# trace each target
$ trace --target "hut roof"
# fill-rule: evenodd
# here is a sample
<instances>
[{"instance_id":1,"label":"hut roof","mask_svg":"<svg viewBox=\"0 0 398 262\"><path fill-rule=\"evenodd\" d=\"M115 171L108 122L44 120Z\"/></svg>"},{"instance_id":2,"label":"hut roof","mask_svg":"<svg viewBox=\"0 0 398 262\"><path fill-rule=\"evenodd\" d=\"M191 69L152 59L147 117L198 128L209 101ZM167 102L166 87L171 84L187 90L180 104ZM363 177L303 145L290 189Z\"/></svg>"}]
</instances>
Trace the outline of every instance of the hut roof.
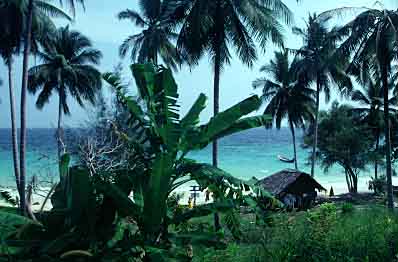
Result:
<instances>
[{"instance_id":1,"label":"hut roof","mask_svg":"<svg viewBox=\"0 0 398 262\"><path fill-rule=\"evenodd\" d=\"M303 180L311 187L316 189L325 191L326 189L321 186L317 181L308 174L297 170L291 169L285 169L261 180L257 183L269 192L275 196L276 196L285 191L293 184L299 180Z\"/></svg>"}]
</instances>

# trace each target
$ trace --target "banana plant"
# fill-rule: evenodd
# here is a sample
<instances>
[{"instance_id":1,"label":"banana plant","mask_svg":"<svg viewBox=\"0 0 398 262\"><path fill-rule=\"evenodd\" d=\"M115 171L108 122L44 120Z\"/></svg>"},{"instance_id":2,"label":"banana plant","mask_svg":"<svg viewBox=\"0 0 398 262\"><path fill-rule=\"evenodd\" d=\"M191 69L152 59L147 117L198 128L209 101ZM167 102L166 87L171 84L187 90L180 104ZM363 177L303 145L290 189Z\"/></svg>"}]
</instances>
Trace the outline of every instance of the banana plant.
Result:
<instances>
[{"instance_id":1,"label":"banana plant","mask_svg":"<svg viewBox=\"0 0 398 262\"><path fill-rule=\"evenodd\" d=\"M201 150L214 140L249 129L266 125L272 119L268 116L245 116L257 110L261 104L259 96L252 96L211 118L207 124L200 124L200 114L206 108L207 98L204 94L200 94L186 115L181 116L178 100L178 88L171 71L163 67L156 67L151 64L138 64L130 66L136 82L139 99L126 95L127 86L123 85L121 80L117 75L110 73L104 74L104 79L116 92L118 100L126 106L131 114L130 123L133 129L141 130L139 138L131 139L125 134L126 141L139 151L150 151L149 157L151 164L132 180L131 187L134 192L134 200L142 212L141 227L147 238L151 241L156 241L161 234L167 234L167 223L176 222L181 222L199 214L208 214L217 210L225 210L234 206L234 201L240 198L249 186L242 181L223 171L208 164L196 162L185 157L193 150ZM176 217L167 217L167 199L174 190L191 181L195 181L203 188L207 188L212 191L216 201L211 204L200 207L200 211L190 210Z\"/></svg>"},{"instance_id":2,"label":"banana plant","mask_svg":"<svg viewBox=\"0 0 398 262\"><path fill-rule=\"evenodd\" d=\"M60 181L51 197L53 209L37 216L39 222L23 226L15 232L9 233L6 242L11 247L24 245L24 252L19 253L19 257L50 257L54 259L73 257L90 257L95 261L107 261L106 257L147 257L153 261L166 261L166 259L175 259L185 252L170 251L171 243L179 244L194 243L214 246L220 238L220 234L209 232L191 234L168 231L169 225L180 225L195 217L206 216L215 212L226 212L226 225L232 227L233 235L239 235L237 228L238 218L234 210L236 206L245 202L252 204L243 192L251 189L250 184L236 178L224 171L205 163L199 163L186 157L190 151L202 149L214 140L248 129L265 125L271 118L264 116L244 117L248 114L258 109L261 103L257 96L253 96L216 115L207 124L199 124L200 113L205 109L207 98L202 93L185 116L180 116L177 86L170 70L148 64L131 66L139 93L139 100L127 95L126 88L118 76L110 73L104 75L104 79L115 89L118 99L129 111L128 123L134 131L132 136L114 129L136 155L140 164L136 168L107 171L92 174L83 167L70 167L70 155L63 155L60 164ZM192 209L181 208L175 213L170 205L171 195L176 189L191 181L195 181L202 188L206 188L212 192L215 197L213 203L198 206ZM264 197L273 198L265 193Z\"/></svg>"}]
</instances>

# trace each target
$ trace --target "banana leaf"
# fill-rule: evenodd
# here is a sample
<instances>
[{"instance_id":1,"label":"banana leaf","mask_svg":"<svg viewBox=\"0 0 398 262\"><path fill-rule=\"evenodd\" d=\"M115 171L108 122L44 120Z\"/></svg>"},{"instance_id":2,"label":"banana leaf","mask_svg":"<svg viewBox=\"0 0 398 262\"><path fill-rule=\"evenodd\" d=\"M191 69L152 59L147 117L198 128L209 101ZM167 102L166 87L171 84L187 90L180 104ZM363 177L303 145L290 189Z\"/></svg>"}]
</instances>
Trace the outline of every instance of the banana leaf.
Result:
<instances>
[{"instance_id":1,"label":"banana leaf","mask_svg":"<svg viewBox=\"0 0 398 262\"><path fill-rule=\"evenodd\" d=\"M254 117L250 117L242 119L241 118L259 108L260 102L258 96L252 96L212 118L208 124L197 127L196 128L192 127L191 128L185 137L186 141L182 141L181 149L184 153L193 150L199 150L204 148L215 139L223 137L252 128L264 126L268 121L268 117L262 116Z\"/></svg>"},{"instance_id":2,"label":"banana leaf","mask_svg":"<svg viewBox=\"0 0 398 262\"><path fill-rule=\"evenodd\" d=\"M119 215L123 217L130 216L136 218L140 217L141 211L140 213L141 208L137 205L117 186L113 184L107 182L101 181L96 184L96 186L97 190L105 196L113 200L111 204L114 204L117 209Z\"/></svg>"},{"instance_id":3,"label":"banana leaf","mask_svg":"<svg viewBox=\"0 0 398 262\"><path fill-rule=\"evenodd\" d=\"M0 190L0 200L2 200L8 204L12 206L16 206L17 205L17 201L16 200L10 193L11 192L5 191Z\"/></svg>"},{"instance_id":4,"label":"banana leaf","mask_svg":"<svg viewBox=\"0 0 398 262\"><path fill-rule=\"evenodd\" d=\"M206 216L212 214L216 212L224 212L232 209L236 206L235 205L232 200L227 200L222 202L218 202L202 205L197 206L182 213L176 215L172 220L173 224L174 224L178 225L187 221L193 218Z\"/></svg>"},{"instance_id":5,"label":"banana leaf","mask_svg":"<svg viewBox=\"0 0 398 262\"><path fill-rule=\"evenodd\" d=\"M201 136L200 134L201 143L214 139L217 135L233 126L235 122L239 120L242 117L256 110L260 107L261 103L260 98L256 95L246 99L241 102L222 112L218 114L211 119L207 125L201 126Z\"/></svg>"},{"instance_id":6,"label":"banana leaf","mask_svg":"<svg viewBox=\"0 0 398 262\"><path fill-rule=\"evenodd\" d=\"M105 73L104 75L103 73L103 78L116 92L118 98L125 104L129 111L134 117L136 119L140 121L141 123L146 124L147 122L144 118L144 112L141 107L138 103L137 100L124 94L124 90L128 88L127 87L121 84L121 80L119 76L113 73Z\"/></svg>"},{"instance_id":7,"label":"banana leaf","mask_svg":"<svg viewBox=\"0 0 398 262\"><path fill-rule=\"evenodd\" d=\"M23 226L25 226L29 224L40 225L39 223L27 218L26 217L11 213L2 211L0 211L0 238L2 238L6 236L11 233L16 232L17 229Z\"/></svg>"},{"instance_id":8,"label":"banana leaf","mask_svg":"<svg viewBox=\"0 0 398 262\"><path fill-rule=\"evenodd\" d=\"M260 115L262 116L257 116L244 118L237 121L227 129L222 132L218 133L216 137L219 138L225 137L230 135L233 134L254 128L266 126L268 124L272 121L272 117L268 115Z\"/></svg>"},{"instance_id":9,"label":"banana leaf","mask_svg":"<svg viewBox=\"0 0 398 262\"><path fill-rule=\"evenodd\" d=\"M200 120L200 115L202 111L206 108L207 98L204 94L200 94L200 95L195 102L183 119L181 121L181 126L184 131L188 128L190 127L194 127L199 124Z\"/></svg>"},{"instance_id":10,"label":"banana leaf","mask_svg":"<svg viewBox=\"0 0 398 262\"><path fill-rule=\"evenodd\" d=\"M170 154L160 154L154 162L149 179L148 184L145 190L144 197L144 210L143 219L144 229L147 233L152 234L157 233L160 229L161 223L166 214L167 208L166 202L169 190L175 157L174 155Z\"/></svg>"}]
</instances>

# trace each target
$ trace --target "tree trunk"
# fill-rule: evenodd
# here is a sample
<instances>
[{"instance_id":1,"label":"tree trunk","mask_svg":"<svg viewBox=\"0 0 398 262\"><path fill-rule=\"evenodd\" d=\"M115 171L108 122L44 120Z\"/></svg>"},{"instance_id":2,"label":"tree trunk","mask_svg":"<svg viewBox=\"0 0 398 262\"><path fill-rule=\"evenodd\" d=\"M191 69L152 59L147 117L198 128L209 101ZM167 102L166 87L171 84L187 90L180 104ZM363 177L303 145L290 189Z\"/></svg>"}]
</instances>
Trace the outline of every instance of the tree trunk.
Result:
<instances>
[{"instance_id":1,"label":"tree trunk","mask_svg":"<svg viewBox=\"0 0 398 262\"><path fill-rule=\"evenodd\" d=\"M216 32L216 42L214 47L215 51L214 68L214 86L213 93L214 91L213 98L214 105L213 111L215 117L219 112L220 75L221 73L221 33L222 21L220 21L221 9L221 5L220 1L217 1L216 12L217 15L216 20L216 25L220 30ZM212 163L214 167L218 167L218 142L216 138L212 144ZM218 231L221 229L219 214L215 212L214 217L214 222L215 230Z\"/></svg>"},{"instance_id":2,"label":"tree trunk","mask_svg":"<svg viewBox=\"0 0 398 262\"><path fill-rule=\"evenodd\" d=\"M216 116L219 112L219 100L220 72L220 50L217 51L215 56L214 77L214 101L213 99L214 105L214 114L212 115ZM212 162L213 166L217 167L218 165L218 141L214 139L212 146L213 150L212 151Z\"/></svg>"},{"instance_id":3,"label":"tree trunk","mask_svg":"<svg viewBox=\"0 0 398 262\"><path fill-rule=\"evenodd\" d=\"M63 141L62 120L63 112L62 102L64 99L64 92L63 87L61 83L61 77L60 72L58 72L57 81L58 81L59 91L59 100L58 117L57 132L58 152L58 159L59 163L60 163L62 155Z\"/></svg>"},{"instance_id":4,"label":"tree trunk","mask_svg":"<svg viewBox=\"0 0 398 262\"><path fill-rule=\"evenodd\" d=\"M28 14L26 22L26 35L24 41L23 65L22 76L21 99L21 115L20 148L20 203L21 213L25 215L26 205L26 195L25 191L26 177L26 102L28 79L29 55L30 55L32 31L33 5L33 0L29 0L28 9Z\"/></svg>"},{"instance_id":5,"label":"tree trunk","mask_svg":"<svg viewBox=\"0 0 398 262\"><path fill-rule=\"evenodd\" d=\"M11 121L12 144L13 158L14 172L18 193L21 194L20 189L20 172L19 168L18 149L17 133L16 114L15 98L13 82L13 61L12 56L9 56L7 64L8 70L9 92L10 105Z\"/></svg>"},{"instance_id":6,"label":"tree trunk","mask_svg":"<svg viewBox=\"0 0 398 262\"><path fill-rule=\"evenodd\" d=\"M347 168L347 171L349 175L351 187L350 185L350 193L354 193L355 194L357 193L358 183L358 177L356 172L354 172L351 167Z\"/></svg>"},{"instance_id":7,"label":"tree trunk","mask_svg":"<svg viewBox=\"0 0 398 262\"><path fill-rule=\"evenodd\" d=\"M320 97L320 83L318 78L317 80L316 101L316 106L315 121L314 134L314 138L312 154L311 172L311 176L314 177L315 175L315 167L316 155L316 151L318 139L318 119L319 115Z\"/></svg>"},{"instance_id":8,"label":"tree trunk","mask_svg":"<svg viewBox=\"0 0 398 262\"><path fill-rule=\"evenodd\" d=\"M297 157L296 145L295 132L294 126L292 122L291 120L290 122L290 116L289 118L289 123L292 135L293 142L294 154L294 159L295 169L298 170Z\"/></svg>"},{"instance_id":9,"label":"tree trunk","mask_svg":"<svg viewBox=\"0 0 398 262\"><path fill-rule=\"evenodd\" d=\"M378 153L379 146L380 140L380 131L381 130L377 129L376 145L375 150L377 155ZM375 179L379 178L378 177L378 160L376 157L375 164Z\"/></svg>"},{"instance_id":10,"label":"tree trunk","mask_svg":"<svg viewBox=\"0 0 398 262\"><path fill-rule=\"evenodd\" d=\"M351 192L351 187L349 178L349 174L348 174L347 170L345 170L346 180L348 191Z\"/></svg>"},{"instance_id":11,"label":"tree trunk","mask_svg":"<svg viewBox=\"0 0 398 262\"><path fill-rule=\"evenodd\" d=\"M384 116L385 130L386 152L385 150L386 158L386 167L387 189L387 205L390 210L394 208L393 196L392 181L392 177L391 154L391 138L390 131L389 108L389 95L388 80L388 76L387 67L383 65L382 72L383 89L384 101Z\"/></svg>"}]
</instances>

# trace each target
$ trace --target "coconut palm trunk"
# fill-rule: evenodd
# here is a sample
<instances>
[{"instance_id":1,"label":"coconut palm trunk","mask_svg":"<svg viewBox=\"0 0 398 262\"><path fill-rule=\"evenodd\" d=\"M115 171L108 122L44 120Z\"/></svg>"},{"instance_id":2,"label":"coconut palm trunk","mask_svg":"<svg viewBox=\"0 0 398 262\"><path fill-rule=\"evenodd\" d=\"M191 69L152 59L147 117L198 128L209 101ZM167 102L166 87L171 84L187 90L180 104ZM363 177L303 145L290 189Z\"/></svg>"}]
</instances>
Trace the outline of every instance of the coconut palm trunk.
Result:
<instances>
[{"instance_id":1,"label":"coconut palm trunk","mask_svg":"<svg viewBox=\"0 0 398 262\"><path fill-rule=\"evenodd\" d=\"M291 131L293 143L294 153L294 159L295 169L298 170L297 155L296 146L295 129L293 124L289 116L289 123Z\"/></svg>"},{"instance_id":2,"label":"coconut palm trunk","mask_svg":"<svg viewBox=\"0 0 398 262\"><path fill-rule=\"evenodd\" d=\"M389 209L393 209L394 207L393 199L392 178L391 154L391 136L390 131L389 108L389 95L388 80L388 76L387 67L383 65L382 72L383 89L384 103L384 110L385 134L386 148L385 152L386 156L386 166L387 188L387 205Z\"/></svg>"},{"instance_id":3,"label":"coconut palm trunk","mask_svg":"<svg viewBox=\"0 0 398 262\"><path fill-rule=\"evenodd\" d=\"M63 115L62 110L62 96L60 93L59 98L58 118L57 131L57 135L58 153L58 160L61 161L61 159L63 151L63 138L62 123L62 119Z\"/></svg>"},{"instance_id":4,"label":"coconut palm trunk","mask_svg":"<svg viewBox=\"0 0 398 262\"><path fill-rule=\"evenodd\" d=\"M221 38L220 31L217 32L215 47L214 68L214 86L213 93L214 91L213 98L213 112L215 117L219 112L219 107L220 85L221 63ZM218 167L218 141L214 140L212 144L212 163L214 167ZM219 214L214 212L214 226L216 231L219 231L221 228ZM216 14L220 14L221 6L220 1L218 1ZM217 26L221 26L219 16L216 19Z\"/></svg>"},{"instance_id":5,"label":"coconut palm trunk","mask_svg":"<svg viewBox=\"0 0 398 262\"><path fill-rule=\"evenodd\" d=\"M29 0L27 12L28 14L26 22L26 31L24 41L23 65L22 76L21 99L21 111L20 150L20 200L20 205L21 213L25 215L26 205L26 195L25 191L26 177L26 101L28 81L29 56L31 48L32 29L33 9L33 0Z\"/></svg>"},{"instance_id":6,"label":"coconut palm trunk","mask_svg":"<svg viewBox=\"0 0 398 262\"><path fill-rule=\"evenodd\" d=\"M16 115L16 111L15 98L13 80L13 60L11 55L10 55L7 62L8 72L9 92L11 120L11 128L12 144L13 162L14 168L14 172L17 189L20 195L20 173L19 168L18 149L17 134Z\"/></svg>"},{"instance_id":7,"label":"coconut palm trunk","mask_svg":"<svg viewBox=\"0 0 398 262\"><path fill-rule=\"evenodd\" d=\"M221 62L221 60L220 49L218 45L215 56L214 75L214 96L213 100L214 104L214 116L218 114L219 112L219 95L220 87L219 89L220 84ZM218 141L214 139L212 146L212 162L213 166L218 167ZM214 213L214 222L215 230L218 231L221 229L220 220L218 213Z\"/></svg>"},{"instance_id":8,"label":"coconut palm trunk","mask_svg":"<svg viewBox=\"0 0 398 262\"><path fill-rule=\"evenodd\" d=\"M311 171L311 176L314 177L315 173L315 167L316 155L316 151L318 139L318 120L319 116L320 98L320 81L318 78L317 82L316 101L315 123L314 130L314 138L312 154Z\"/></svg>"},{"instance_id":9,"label":"coconut palm trunk","mask_svg":"<svg viewBox=\"0 0 398 262\"><path fill-rule=\"evenodd\" d=\"M376 137L376 144L375 148L376 154L378 153L380 141L380 131L378 127ZM375 162L375 179L379 178L378 177L378 159L376 159Z\"/></svg>"},{"instance_id":10,"label":"coconut palm trunk","mask_svg":"<svg viewBox=\"0 0 398 262\"><path fill-rule=\"evenodd\" d=\"M63 136L62 125L63 109L64 91L63 86L61 82L61 72L58 72L57 78L59 91L59 103L58 114L57 133L58 155L58 161L61 161L61 159L63 151Z\"/></svg>"}]
</instances>

